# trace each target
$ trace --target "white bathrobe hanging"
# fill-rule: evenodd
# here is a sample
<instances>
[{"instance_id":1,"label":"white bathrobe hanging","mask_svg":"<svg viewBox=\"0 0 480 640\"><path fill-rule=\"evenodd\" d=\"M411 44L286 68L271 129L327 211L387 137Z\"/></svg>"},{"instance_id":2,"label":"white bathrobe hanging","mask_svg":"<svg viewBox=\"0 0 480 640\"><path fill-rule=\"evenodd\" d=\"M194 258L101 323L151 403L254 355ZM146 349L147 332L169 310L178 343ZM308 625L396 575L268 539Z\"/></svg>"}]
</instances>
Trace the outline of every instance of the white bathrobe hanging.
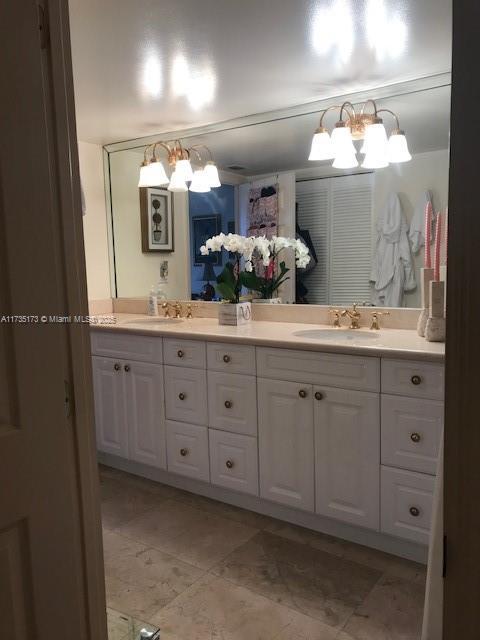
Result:
<instances>
[{"instance_id":1,"label":"white bathrobe hanging","mask_svg":"<svg viewBox=\"0 0 480 640\"><path fill-rule=\"evenodd\" d=\"M415 289L416 283L412 258L408 235L408 224L397 193L391 193L386 204L380 214L376 223L377 237L370 278L374 286L372 303L377 306L396 307L403 306L404 292Z\"/></svg>"}]
</instances>

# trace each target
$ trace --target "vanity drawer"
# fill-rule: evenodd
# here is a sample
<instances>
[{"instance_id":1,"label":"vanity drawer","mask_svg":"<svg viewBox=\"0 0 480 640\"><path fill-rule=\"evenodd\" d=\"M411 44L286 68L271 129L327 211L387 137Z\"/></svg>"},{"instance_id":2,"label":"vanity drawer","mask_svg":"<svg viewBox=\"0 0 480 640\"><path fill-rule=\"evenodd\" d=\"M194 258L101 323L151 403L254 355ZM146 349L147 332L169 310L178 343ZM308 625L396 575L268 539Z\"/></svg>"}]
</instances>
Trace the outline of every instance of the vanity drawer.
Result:
<instances>
[{"instance_id":1,"label":"vanity drawer","mask_svg":"<svg viewBox=\"0 0 480 640\"><path fill-rule=\"evenodd\" d=\"M253 495L258 495L258 464L257 439L253 437L229 433L209 428L210 465L211 469L211 483Z\"/></svg>"},{"instance_id":2,"label":"vanity drawer","mask_svg":"<svg viewBox=\"0 0 480 640\"><path fill-rule=\"evenodd\" d=\"M383 464L434 475L436 473L437 461L442 434L444 409L443 403L438 401L397 396L382 395L381 410L382 435L381 440L381 460Z\"/></svg>"},{"instance_id":3,"label":"vanity drawer","mask_svg":"<svg viewBox=\"0 0 480 640\"><path fill-rule=\"evenodd\" d=\"M168 471L208 482L209 477L208 429L204 426L192 425L179 422L167 421L167 449Z\"/></svg>"},{"instance_id":4,"label":"vanity drawer","mask_svg":"<svg viewBox=\"0 0 480 640\"><path fill-rule=\"evenodd\" d=\"M257 435L257 408L256 377L237 374L230 374L208 371L208 390L209 426L240 434Z\"/></svg>"},{"instance_id":5,"label":"vanity drawer","mask_svg":"<svg viewBox=\"0 0 480 640\"><path fill-rule=\"evenodd\" d=\"M91 331L91 350L93 355L136 361L141 361L153 363L162 363L162 339L159 337L151 337L126 333L116 333L103 330L101 331Z\"/></svg>"},{"instance_id":6,"label":"vanity drawer","mask_svg":"<svg viewBox=\"0 0 480 640\"><path fill-rule=\"evenodd\" d=\"M206 371L181 367L165 366L165 397L166 415L167 419L194 424L207 425L207 394Z\"/></svg>"},{"instance_id":7,"label":"vanity drawer","mask_svg":"<svg viewBox=\"0 0 480 640\"><path fill-rule=\"evenodd\" d=\"M348 389L371 391L379 391L380 383L380 366L378 358L321 353L297 350L269 348L256 348L258 377L279 379L287 381L308 383Z\"/></svg>"},{"instance_id":8,"label":"vanity drawer","mask_svg":"<svg viewBox=\"0 0 480 640\"><path fill-rule=\"evenodd\" d=\"M216 371L240 374L246 374L255 375L256 368L255 363L255 347L248 345L238 345L219 343L207 343L207 362L209 370Z\"/></svg>"},{"instance_id":9,"label":"vanity drawer","mask_svg":"<svg viewBox=\"0 0 480 640\"><path fill-rule=\"evenodd\" d=\"M443 400L444 396L444 365L438 364L404 360L398 360L382 359L381 380L381 384L382 392L391 394L431 399L436 400Z\"/></svg>"},{"instance_id":10,"label":"vanity drawer","mask_svg":"<svg viewBox=\"0 0 480 640\"><path fill-rule=\"evenodd\" d=\"M381 528L382 532L423 544L428 546L432 514L433 494L435 480L433 476L381 466Z\"/></svg>"},{"instance_id":11,"label":"vanity drawer","mask_svg":"<svg viewBox=\"0 0 480 640\"><path fill-rule=\"evenodd\" d=\"M206 349L205 342L193 340L180 340L169 338L164 339L164 358L165 364L202 369L206 369Z\"/></svg>"}]
</instances>

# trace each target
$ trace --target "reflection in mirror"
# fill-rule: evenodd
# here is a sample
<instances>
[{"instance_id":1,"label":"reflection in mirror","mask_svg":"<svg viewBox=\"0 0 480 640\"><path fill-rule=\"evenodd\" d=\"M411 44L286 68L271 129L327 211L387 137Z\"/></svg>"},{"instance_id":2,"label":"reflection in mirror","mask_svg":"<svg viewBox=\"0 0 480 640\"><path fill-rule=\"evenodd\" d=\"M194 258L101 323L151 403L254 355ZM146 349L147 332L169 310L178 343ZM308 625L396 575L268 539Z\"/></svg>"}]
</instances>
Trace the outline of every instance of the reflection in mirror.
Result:
<instances>
[{"instance_id":1,"label":"reflection in mirror","mask_svg":"<svg viewBox=\"0 0 480 640\"><path fill-rule=\"evenodd\" d=\"M330 145L338 130L339 109L326 111L319 130L320 110L256 124L228 127L202 135L183 135L180 148L160 135L150 142L169 143L152 147L132 141L131 148L110 152L109 162L116 291L117 297L145 297L153 285L167 298L217 300L216 279L230 257L226 251L202 255L200 248L208 238L220 232L300 238L310 249L311 262L303 269L296 269L294 253L286 248L278 260L286 261L287 278L273 296L287 303L345 305L354 302L384 306L420 307L420 269L424 264L424 227L426 203L431 202L433 213L447 210L450 85L444 85L425 90L408 92L376 100L377 118L383 118L387 135L394 134L384 155L373 153L374 129L365 138L355 130L361 118L353 119L352 110L361 115L363 99L344 109L342 137L351 130L346 169L331 150L311 143L315 131ZM178 161L189 159L193 172L217 166L220 181L200 185L201 172L191 182L181 173ZM140 165L154 157L162 184L143 181L139 190ZM369 102L363 111L373 115L368 124L378 127L373 105ZM160 276L160 267L167 260L168 276ZM376 130L377 139L386 142L385 132ZM308 160L312 150L324 160ZM145 249L149 238L157 239ZM332 99L332 106L343 100Z\"/></svg>"}]
</instances>

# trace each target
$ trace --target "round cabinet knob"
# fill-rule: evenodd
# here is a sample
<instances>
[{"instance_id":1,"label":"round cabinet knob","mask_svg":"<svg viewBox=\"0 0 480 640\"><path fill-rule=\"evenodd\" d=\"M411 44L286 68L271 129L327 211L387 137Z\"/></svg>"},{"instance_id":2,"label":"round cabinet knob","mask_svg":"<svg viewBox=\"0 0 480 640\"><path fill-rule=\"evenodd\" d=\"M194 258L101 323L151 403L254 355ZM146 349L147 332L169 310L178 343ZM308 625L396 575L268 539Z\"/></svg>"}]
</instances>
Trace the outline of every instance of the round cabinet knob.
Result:
<instances>
[{"instance_id":1,"label":"round cabinet knob","mask_svg":"<svg viewBox=\"0 0 480 640\"><path fill-rule=\"evenodd\" d=\"M410 514L414 517L418 517L420 515L420 511L419 508L412 506L409 510Z\"/></svg>"},{"instance_id":2,"label":"round cabinet knob","mask_svg":"<svg viewBox=\"0 0 480 640\"><path fill-rule=\"evenodd\" d=\"M228 469L232 469L234 465L233 461L229 459L228 459L225 464Z\"/></svg>"},{"instance_id":3,"label":"round cabinet knob","mask_svg":"<svg viewBox=\"0 0 480 640\"><path fill-rule=\"evenodd\" d=\"M228 409L232 408L232 402L228 400L226 402L225 400L224 406Z\"/></svg>"},{"instance_id":4,"label":"round cabinet knob","mask_svg":"<svg viewBox=\"0 0 480 640\"><path fill-rule=\"evenodd\" d=\"M184 399L185 401L186 395L186 394L182 392L180 393L179 394L179 399L183 401Z\"/></svg>"},{"instance_id":5,"label":"round cabinet knob","mask_svg":"<svg viewBox=\"0 0 480 640\"><path fill-rule=\"evenodd\" d=\"M229 355L225 354L223 357L223 361L226 363L229 363L231 361L231 357Z\"/></svg>"},{"instance_id":6,"label":"round cabinet knob","mask_svg":"<svg viewBox=\"0 0 480 640\"><path fill-rule=\"evenodd\" d=\"M299 389L299 394L300 398L306 398L307 396L307 391L303 389L301 389L300 391Z\"/></svg>"},{"instance_id":7,"label":"round cabinet knob","mask_svg":"<svg viewBox=\"0 0 480 640\"><path fill-rule=\"evenodd\" d=\"M115 371L119 371L121 368L120 364L116 363L114 365L114 369Z\"/></svg>"},{"instance_id":8,"label":"round cabinet knob","mask_svg":"<svg viewBox=\"0 0 480 640\"><path fill-rule=\"evenodd\" d=\"M412 433L410 437L412 441L412 442L416 443L420 442L421 438L420 434L419 434L415 432L413 433Z\"/></svg>"},{"instance_id":9,"label":"round cabinet knob","mask_svg":"<svg viewBox=\"0 0 480 640\"><path fill-rule=\"evenodd\" d=\"M124 366L124 368L125 372L129 372L130 370L130 364L129 366L128 364Z\"/></svg>"},{"instance_id":10,"label":"round cabinet knob","mask_svg":"<svg viewBox=\"0 0 480 640\"><path fill-rule=\"evenodd\" d=\"M313 395L315 395L315 399L319 401L323 399L324 395L320 392L318 391Z\"/></svg>"},{"instance_id":11,"label":"round cabinet knob","mask_svg":"<svg viewBox=\"0 0 480 640\"><path fill-rule=\"evenodd\" d=\"M183 358L184 356L184 352L181 350L179 350L177 351L177 355L179 358Z\"/></svg>"},{"instance_id":12,"label":"round cabinet knob","mask_svg":"<svg viewBox=\"0 0 480 640\"><path fill-rule=\"evenodd\" d=\"M188 449L184 448L180 449L180 454L183 458L184 457L188 455Z\"/></svg>"},{"instance_id":13,"label":"round cabinet knob","mask_svg":"<svg viewBox=\"0 0 480 640\"><path fill-rule=\"evenodd\" d=\"M422 380L420 376L418 375L413 375L411 378L412 385L413 384L417 386L421 384Z\"/></svg>"}]
</instances>

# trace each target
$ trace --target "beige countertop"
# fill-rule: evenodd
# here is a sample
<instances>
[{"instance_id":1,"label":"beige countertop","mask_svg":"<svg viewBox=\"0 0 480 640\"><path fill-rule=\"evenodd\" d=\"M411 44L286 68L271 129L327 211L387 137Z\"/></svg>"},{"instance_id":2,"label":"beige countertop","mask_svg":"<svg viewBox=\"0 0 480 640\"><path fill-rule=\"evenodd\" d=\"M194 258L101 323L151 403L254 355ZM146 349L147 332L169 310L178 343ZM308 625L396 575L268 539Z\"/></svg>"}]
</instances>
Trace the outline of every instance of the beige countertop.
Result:
<instances>
[{"instance_id":1,"label":"beige countertop","mask_svg":"<svg viewBox=\"0 0 480 640\"><path fill-rule=\"evenodd\" d=\"M381 356L441 362L444 360L445 347L443 343L428 342L417 335L416 331L401 329L384 329L374 331L364 328L353 331L344 328L335 330L330 326L318 324L303 324L280 322L254 321L246 325L236 327L219 325L216 318L198 318L169 322L160 317L154 318L138 314L116 314L112 316L96 316L91 323L92 330L119 332L125 332L150 336L155 335L169 337L248 344L315 351L332 352L377 357ZM328 331L321 337L312 337L308 332L319 331Z\"/></svg>"}]
</instances>

